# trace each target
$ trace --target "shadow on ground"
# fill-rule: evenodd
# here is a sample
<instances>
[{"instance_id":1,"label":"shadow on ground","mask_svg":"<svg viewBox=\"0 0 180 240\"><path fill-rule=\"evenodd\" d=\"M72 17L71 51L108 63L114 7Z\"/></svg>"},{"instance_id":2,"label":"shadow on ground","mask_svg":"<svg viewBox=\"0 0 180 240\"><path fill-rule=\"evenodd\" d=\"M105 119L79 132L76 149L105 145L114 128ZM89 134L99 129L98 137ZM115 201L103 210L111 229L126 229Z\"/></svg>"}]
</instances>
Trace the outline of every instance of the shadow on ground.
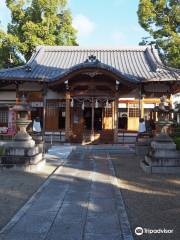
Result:
<instances>
[{"instance_id":1,"label":"shadow on ground","mask_svg":"<svg viewBox=\"0 0 180 240\"><path fill-rule=\"evenodd\" d=\"M77 240L83 239L88 240L95 239L94 236L98 239L109 240L122 239L120 228L118 228L118 221L116 213L117 200L115 197L116 188L106 179L110 177L109 169L107 164L99 164L106 155L106 151L84 151L82 147L81 150L74 151L69 162L65 165L66 173L62 171L54 177L51 183L55 187L51 188L47 187L44 192L37 197L41 199L45 193L52 197L50 199L46 198L44 205L34 205L34 213L37 217L35 223L37 228L44 224L48 227L52 229L52 220L54 231L58 235L53 235L53 231L48 232L42 232L42 239L46 236L48 240L58 239L56 238L61 235L61 239L68 239L69 236L75 235ZM135 239L150 240L178 240L180 237L180 223L179 219L180 209L180 176L166 175L148 175L141 170L139 166L139 159L132 154L126 153L120 153L112 151L108 151L109 156L113 162L123 196L132 230L132 233L137 226L152 229L174 229L174 234L170 235L166 234L144 235L138 237L134 235ZM37 188L45 179L41 176L37 176L33 174L23 173L14 174L13 179L10 171L5 179L1 179L0 201L3 195L3 202L0 206L1 212L1 216L6 215L9 210L9 217L16 211ZM92 182L90 178L90 169L93 169L94 159L96 163L95 173L99 175L98 181ZM24 223L23 229L20 229L21 237L17 238L19 240L23 239L23 234L31 230L31 226ZM33 240L40 239L38 234L34 234ZM6 221L0 219L1 227ZM85 227L86 219L90 219ZM45 214L47 218L41 221ZM93 187L93 191L90 197L90 192ZM48 218L47 212L51 213ZM87 161L84 166L83 161ZM3 185L3 180L7 182ZM65 194L65 189L69 189ZM40 212L41 219L38 217ZM62 205L59 203L62 199Z\"/></svg>"},{"instance_id":2,"label":"shadow on ground","mask_svg":"<svg viewBox=\"0 0 180 240\"><path fill-rule=\"evenodd\" d=\"M129 219L131 224L132 232L134 232L135 227L139 227L153 229L174 229L174 234L152 234L154 235L147 234L140 236L135 236L134 234L135 239L150 240L163 240L167 239L176 240L180 239L180 223L179 219L180 213L180 175L164 174L148 174L144 173L140 167L140 159L133 155L110 154L112 160L115 168L116 174L119 180Z\"/></svg>"}]
</instances>

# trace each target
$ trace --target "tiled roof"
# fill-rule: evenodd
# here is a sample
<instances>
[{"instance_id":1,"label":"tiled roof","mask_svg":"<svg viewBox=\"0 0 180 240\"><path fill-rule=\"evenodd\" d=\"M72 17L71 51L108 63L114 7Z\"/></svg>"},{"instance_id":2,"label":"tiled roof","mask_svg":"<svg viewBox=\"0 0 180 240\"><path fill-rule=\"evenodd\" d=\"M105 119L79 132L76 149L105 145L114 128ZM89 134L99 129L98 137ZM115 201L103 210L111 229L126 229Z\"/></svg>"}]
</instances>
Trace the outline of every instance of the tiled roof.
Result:
<instances>
[{"instance_id":1,"label":"tiled roof","mask_svg":"<svg viewBox=\"0 0 180 240\"><path fill-rule=\"evenodd\" d=\"M38 46L34 54L25 66L8 69L4 69L0 71L0 80L7 79L40 80L44 79L52 81L60 78L75 70L87 67L97 67L110 70L114 72L118 76L128 80L139 81L159 81L180 80L180 70L166 67L162 63L158 55L157 50L148 46L144 46L133 48L85 48L74 46ZM97 61L92 62L86 60L92 55L96 57Z\"/></svg>"}]
</instances>

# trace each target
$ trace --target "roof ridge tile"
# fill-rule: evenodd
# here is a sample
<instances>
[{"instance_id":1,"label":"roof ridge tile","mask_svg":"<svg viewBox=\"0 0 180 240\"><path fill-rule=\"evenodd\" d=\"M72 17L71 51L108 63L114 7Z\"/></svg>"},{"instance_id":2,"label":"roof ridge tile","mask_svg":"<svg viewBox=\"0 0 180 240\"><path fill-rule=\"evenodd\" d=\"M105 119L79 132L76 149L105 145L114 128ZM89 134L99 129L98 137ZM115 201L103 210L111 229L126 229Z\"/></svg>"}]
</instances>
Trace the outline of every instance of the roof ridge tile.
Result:
<instances>
[{"instance_id":1,"label":"roof ridge tile","mask_svg":"<svg viewBox=\"0 0 180 240\"><path fill-rule=\"evenodd\" d=\"M102 52L111 51L145 51L150 46L143 46L131 47L133 46L128 47L124 46L112 47L90 47L72 46L39 46L35 49L38 50L42 48L45 50L43 51L53 51L51 52L58 51L104 51Z\"/></svg>"}]
</instances>

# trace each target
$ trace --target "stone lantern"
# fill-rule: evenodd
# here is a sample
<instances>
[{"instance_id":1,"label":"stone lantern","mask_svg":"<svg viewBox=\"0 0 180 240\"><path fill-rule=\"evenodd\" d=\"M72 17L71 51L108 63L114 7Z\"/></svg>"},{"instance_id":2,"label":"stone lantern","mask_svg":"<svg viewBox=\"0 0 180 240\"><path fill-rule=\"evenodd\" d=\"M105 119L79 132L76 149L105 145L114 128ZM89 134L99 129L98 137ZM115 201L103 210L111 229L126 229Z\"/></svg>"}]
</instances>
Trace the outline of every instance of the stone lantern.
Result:
<instances>
[{"instance_id":1,"label":"stone lantern","mask_svg":"<svg viewBox=\"0 0 180 240\"><path fill-rule=\"evenodd\" d=\"M160 99L161 101L159 105L160 106L155 107L154 111L158 113L158 120L156 123L156 127L158 131L157 135L153 138L148 152L143 161L141 161L141 166L146 172L151 173L180 173L180 152L176 150L176 145L170 137L169 134L171 132L170 128L174 122L171 118L171 116L174 111L171 107L166 104L166 99L164 96Z\"/></svg>"},{"instance_id":2,"label":"stone lantern","mask_svg":"<svg viewBox=\"0 0 180 240\"><path fill-rule=\"evenodd\" d=\"M14 138L15 141L17 141L17 143L21 144L22 147L33 147L35 146L35 142L32 138L27 132L26 129L28 126L32 121L28 119L28 112L32 110L30 106L27 102L25 97L24 96L20 99L20 103L15 105L15 106L10 109L15 112L16 112L16 125L18 129L18 131Z\"/></svg>"},{"instance_id":3,"label":"stone lantern","mask_svg":"<svg viewBox=\"0 0 180 240\"><path fill-rule=\"evenodd\" d=\"M170 133L171 133L171 126L172 126L174 122L172 118L172 114L174 111L169 105L167 102L166 96L162 96L160 99L160 104L154 108L154 112L156 112L158 117L158 121L156 123L156 128L159 133L167 135Z\"/></svg>"},{"instance_id":4,"label":"stone lantern","mask_svg":"<svg viewBox=\"0 0 180 240\"><path fill-rule=\"evenodd\" d=\"M20 99L20 103L16 104L15 106L10 109L15 112L17 116L16 121L16 125L18 130L17 133L14 138L13 141L7 141L3 143L3 148L4 146L5 151L4 155L0 157L1 159L1 163L5 166L12 166L10 167L17 166L23 166L23 168L32 169L32 167L36 166L36 168L39 164L39 163L43 162L43 157L42 150L43 148L41 144L36 144L32 137L27 133L26 129L27 127L31 122L28 117L28 113L32 110L30 106L27 102L25 97L24 96Z\"/></svg>"}]
</instances>

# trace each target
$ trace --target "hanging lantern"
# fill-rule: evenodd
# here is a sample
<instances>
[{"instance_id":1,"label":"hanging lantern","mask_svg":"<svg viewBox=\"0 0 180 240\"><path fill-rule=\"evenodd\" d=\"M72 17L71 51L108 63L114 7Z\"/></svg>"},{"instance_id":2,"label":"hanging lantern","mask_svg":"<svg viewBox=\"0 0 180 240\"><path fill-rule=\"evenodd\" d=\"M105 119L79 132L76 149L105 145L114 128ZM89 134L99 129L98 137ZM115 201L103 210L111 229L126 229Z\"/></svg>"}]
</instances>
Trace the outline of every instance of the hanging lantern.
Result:
<instances>
[{"instance_id":1,"label":"hanging lantern","mask_svg":"<svg viewBox=\"0 0 180 240\"><path fill-rule=\"evenodd\" d=\"M106 105L105 107L108 108L109 106L109 102L107 98Z\"/></svg>"},{"instance_id":2,"label":"hanging lantern","mask_svg":"<svg viewBox=\"0 0 180 240\"><path fill-rule=\"evenodd\" d=\"M96 98L95 104L95 108L98 108L98 102Z\"/></svg>"},{"instance_id":3,"label":"hanging lantern","mask_svg":"<svg viewBox=\"0 0 180 240\"><path fill-rule=\"evenodd\" d=\"M85 106L84 101L83 100L82 106L82 110L84 110Z\"/></svg>"},{"instance_id":4,"label":"hanging lantern","mask_svg":"<svg viewBox=\"0 0 180 240\"><path fill-rule=\"evenodd\" d=\"M74 99L72 97L71 104L72 109L74 106Z\"/></svg>"}]
</instances>

